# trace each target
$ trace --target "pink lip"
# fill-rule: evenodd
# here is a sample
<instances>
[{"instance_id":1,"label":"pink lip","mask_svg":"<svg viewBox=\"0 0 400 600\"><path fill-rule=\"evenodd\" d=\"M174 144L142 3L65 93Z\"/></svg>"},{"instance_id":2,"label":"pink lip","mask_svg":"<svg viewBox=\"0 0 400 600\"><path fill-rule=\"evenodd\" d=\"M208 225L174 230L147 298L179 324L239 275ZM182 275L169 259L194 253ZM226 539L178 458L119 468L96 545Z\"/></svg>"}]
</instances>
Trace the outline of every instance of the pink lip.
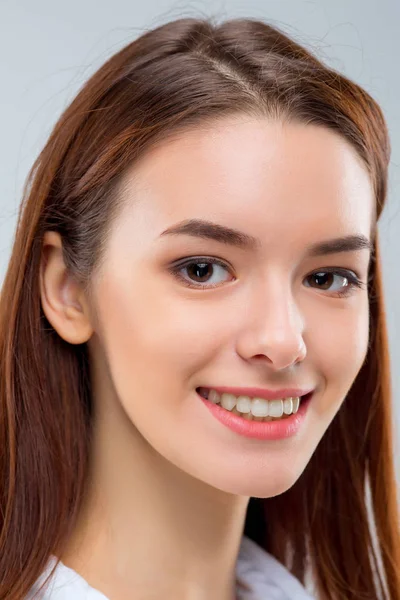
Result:
<instances>
[{"instance_id":1,"label":"pink lip","mask_svg":"<svg viewBox=\"0 0 400 600\"><path fill-rule=\"evenodd\" d=\"M262 440L276 440L288 438L297 434L304 421L311 398L312 398L312 393L301 401L298 412L280 420L265 422L247 420L238 415L234 414L218 405L211 402L198 394L203 403L210 411L213 416L224 425L236 433L246 437Z\"/></svg>"},{"instance_id":2,"label":"pink lip","mask_svg":"<svg viewBox=\"0 0 400 600\"><path fill-rule=\"evenodd\" d=\"M219 393L230 393L236 396L244 395L252 398L257 397L263 398L267 400L282 399L292 397L300 397L311 393L314 389L314 387L306 388L285 388L274 390L259 388L222 387L202 387L208 390L213 389Z\"/></svg>"}]
</instances>

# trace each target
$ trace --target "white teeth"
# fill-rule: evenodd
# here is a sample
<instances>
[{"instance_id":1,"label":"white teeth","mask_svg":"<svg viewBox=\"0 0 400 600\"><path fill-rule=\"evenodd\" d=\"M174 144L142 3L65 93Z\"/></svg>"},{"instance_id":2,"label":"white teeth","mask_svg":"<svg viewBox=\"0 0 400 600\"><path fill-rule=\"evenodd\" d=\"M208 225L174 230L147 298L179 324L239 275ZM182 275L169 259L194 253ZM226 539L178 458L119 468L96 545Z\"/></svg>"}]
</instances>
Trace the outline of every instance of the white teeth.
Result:
<instances>
[{"instance_id":1,"label":"white teeth","mask_svg":"<svg viewBox=\"0 0 400 600\"><path fill-rule=\"evenodd\" d=\"M221 397L220 404L221 402L222 407L230 411L236 406L237 397L232 394L227 393L223 393Z\"/></svg>"},{"instance_id":2,"label":"white teeth","mask_svg":"<svg viewBox=\"0 0 400 600\"><path fill-rule=\"evenodd\" d=\"M254 417L257 419L270 418L280 418L284 415L289 415L297 413L300 405L300 397L270 400L257 397L253 398L243 395L237 397L230 393L219 394L216 390L204 388L200 388L200 394L207 398L211 402L215 404L219 404L227 410L232 411L236 414L240 413L243 417L251 419Z\"/></svg>"},{"instance_id":3,"label":"white teeth","mask_svg":"<svg viewBox=\"0 0 400 600\"><path fill-rule=\"evenodd\" d=\"M273 401L269 401L269 416L276 417L274 418L282 417L283 413L283 401L281 400L271 400Z\"/></svg>"},{"instance_id":4,"label":"white teeth","mask_svg":"<svg viewBox=\"0 0 400 600\"><path fill-rule=\"evenodd\" d=\"M237 399L236 404L236 408L238 412L243 413L248 413L252 412L252 403L250 397L246 396L239 396Z\"/></svg>"},{"instance_id":5,"label":"white teeth","mask_svg":"<svg viewBox=\"0 0 400 600\"><path fill-rule=\"evenodd\" d=\"M292 398L288 398L283 401L283 410L284 414L288 415L292 414L293 410L293 400Z\"/></svg>"},{"instance_id":6,"label":"white teeth","mask_svg":"<svg viewBox=\"0 0 400 600\"><path fill-rule=\"evenodd\" d=\"M252 400L251 405L251 412L254 416L259 417L263 417L272 416L270 415L269 414L269 403L267 400L260 398L257 398L257 397Z\"/></svg>"},{"instance_id":7,"label":"white teeth","mask_svg":"<svg viewBox=\"0 0 400 600\"><path fill-rule=\"evenodd\" d=\"M220 400L220 395L215 390L211 389L208 395L208 400L213 403L218 403Z\"/></svg>"}]
</instances>

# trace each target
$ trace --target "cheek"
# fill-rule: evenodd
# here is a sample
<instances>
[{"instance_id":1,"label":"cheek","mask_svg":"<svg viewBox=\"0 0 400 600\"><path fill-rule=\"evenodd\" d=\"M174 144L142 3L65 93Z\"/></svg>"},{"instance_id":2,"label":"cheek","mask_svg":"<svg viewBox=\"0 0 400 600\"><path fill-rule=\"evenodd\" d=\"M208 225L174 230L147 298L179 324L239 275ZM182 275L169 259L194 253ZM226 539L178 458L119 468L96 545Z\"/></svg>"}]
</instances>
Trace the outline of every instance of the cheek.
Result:
<instances>
[{"instance_id":1,"label":"cheek","mask_svg":"<svg viewBox=\"0 0 400 600\"><path fill-rule=\"evenodd\" d=\"M183 295L173 298L171 294L157 286L147 277L142 276L128 282L125 278L107 277L107 282L98 293L97 311L101 334L114 384L121 399L135 397L137 393L154 398L156 393L176 399L188 390L188 382L212 357L213 348L217 349L221 336L221 320L216 318L216 307L204 302L197 303L191 298Z\"/></svg>"},{"instance_id":2,"label":"cheek","mask_svg":"<svg viewBox=\"0 0 400 600\"><path fill-rule=\"evenodd\" d=\"M310 344L311 353L309 358L311 362L323 376L327 390L324 403L331 405L334 401L337 406L343 401L358 373L363 363L367 353L369 336L369 308L367 296L360 296L357 302L350 303L337 311L331 311L330 318L323 323L319 322L314 331L313 340ZM326 410L327 406L323 405L321 410Z\"/></svg>"}]
</instances>

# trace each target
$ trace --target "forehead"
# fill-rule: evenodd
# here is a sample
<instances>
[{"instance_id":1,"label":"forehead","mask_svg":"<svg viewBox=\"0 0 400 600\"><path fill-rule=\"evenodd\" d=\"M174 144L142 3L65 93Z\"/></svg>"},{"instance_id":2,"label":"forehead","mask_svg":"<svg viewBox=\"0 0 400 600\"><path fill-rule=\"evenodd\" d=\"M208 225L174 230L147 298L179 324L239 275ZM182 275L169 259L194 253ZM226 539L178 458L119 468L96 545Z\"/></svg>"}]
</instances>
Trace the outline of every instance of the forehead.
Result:
<instances>
[{"instance_id":1,"label":"forehead","mask_svg":"<svg viewBox=\"0 0 400 600\"><path fill-rule=\"evenodd\" d=\"M128 173L124 183L124 194L127 198L125 222L132 216L130 227L137 227L139 237L145 223L148 236L150 227L155 239L166 227L184 219L203 218L246 231L259 238L265 245L282 242L282 235L305 244L309 238L316 240L341 234L362 233L369 237L375 209L372 185L365 166L351 145L338 134L320 126L291 123L274 122L259 118L242 116L226 118L206 127L181 132L173 138L153 148Z\"/></svg>"}]
</instances>

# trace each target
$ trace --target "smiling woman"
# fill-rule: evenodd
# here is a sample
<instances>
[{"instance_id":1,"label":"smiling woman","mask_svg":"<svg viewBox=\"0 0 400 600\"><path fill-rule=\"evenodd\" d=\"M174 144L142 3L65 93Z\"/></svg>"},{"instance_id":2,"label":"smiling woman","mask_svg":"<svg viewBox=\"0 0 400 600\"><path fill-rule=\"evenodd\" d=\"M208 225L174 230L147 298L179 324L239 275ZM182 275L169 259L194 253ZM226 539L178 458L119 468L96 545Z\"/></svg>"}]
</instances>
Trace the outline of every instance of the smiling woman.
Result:
<instances>
[{"instance_id":1,"label":"smiling woman","mask_svg":"<svg viewBox=\"0 0 400 600\"><path fill-rule=\"evenodd\" d=\"M393 464L390 378L377 223L386 201L389 140L384 118L378 104L360 87L324 65L280 31L261 21L240 18L217 25L210 20L180 19L148 32L118 52L90 79L60 119L31 171L0 303L0 430L4 451L0 457L0 597L5 600L30 598L156 599L196 598L203 600L314 598L400 600L398 509Z\"/></svg>"}]
</instances>

